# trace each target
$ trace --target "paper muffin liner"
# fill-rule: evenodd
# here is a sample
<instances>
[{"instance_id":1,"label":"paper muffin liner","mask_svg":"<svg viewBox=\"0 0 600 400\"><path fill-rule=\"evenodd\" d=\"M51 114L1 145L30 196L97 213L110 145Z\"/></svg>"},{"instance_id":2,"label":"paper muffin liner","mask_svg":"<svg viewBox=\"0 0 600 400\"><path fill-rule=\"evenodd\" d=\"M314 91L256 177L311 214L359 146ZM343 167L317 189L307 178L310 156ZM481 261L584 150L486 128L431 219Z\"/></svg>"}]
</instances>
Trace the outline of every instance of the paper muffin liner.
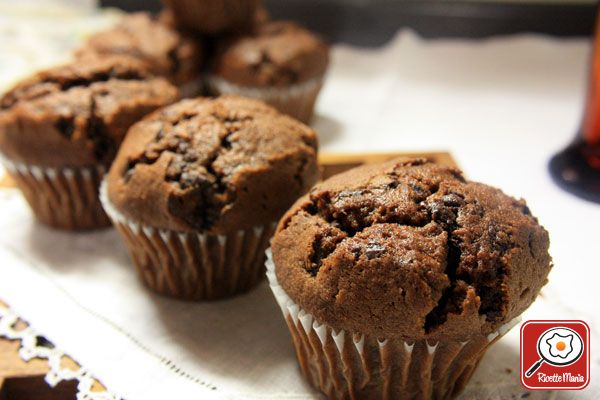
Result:
<instances>
[{"instance_id":1,"label":"paper muffin liner","mask_svg":"<svg viewBox=\"0 0 600 400\"><path fill-rule=\"evenodd\" d=\"M246 87L237 85L215 76L210 76L206 82L208 90L214 95L233 94L237 94L246 97L261 100L277 109L283 113L287 114L305 123L309 123L312 117L316 100L323 84L322 78L318 78L284 88L262 88Z\"/></svg>"},{"instance_id":2,"label":"paper muffin liner","mask_svg":"<svg viewBox=\"0 0 600 400\"><path fill-rule=\"evenodd\" d=\"M124 239L137 270L143 282L154 291L163 295L190 301L211 300L229 297L248 291L259 283L264 277L265 250L269 247L269 241L275 229L276 223L270 223L247 230L241 230L225 235L214 235L197 232L180 232L171 230L159 229L132 221L117 210L108 198L105 180L101 186L100 195L104 209Z\"/></svg>"},{"instance_id":3,"label":"paper muffin liner","mask_svg":"<svg viewBox=\"0 0 600 400\"><path fill-rule=\"evenodd\" d=\"M12 161L4 157L0 157L0 160L21 191L36 216L42 223L57 228L69 230L83 230L99 228L109 226L110 222L103 210L98 195L98 188L105 172L105 168L101 165L87 168L49 168L25 164Z\"/></svg>"},{"instance_id":4,"label":"paper muffin liner","mask_svg":"<svg viewBox=\"0 0 600 400\"><path fill-rule=\"evenodd\" d=\"M269 248L266 263L268 281L289 328L301 371L310 384L324 393L331 399L446 399L454 397L463 390L488 347L519 322L521 317L516 318L489 335L482 335L463 342L457 341L440 341L433 343L423 340L408 342L401 339L382 339L342 330L336 331L331 327L318 321L310 314L293 301L279 284L275 272L275 268Z\"/></svg>"}]
</instances>

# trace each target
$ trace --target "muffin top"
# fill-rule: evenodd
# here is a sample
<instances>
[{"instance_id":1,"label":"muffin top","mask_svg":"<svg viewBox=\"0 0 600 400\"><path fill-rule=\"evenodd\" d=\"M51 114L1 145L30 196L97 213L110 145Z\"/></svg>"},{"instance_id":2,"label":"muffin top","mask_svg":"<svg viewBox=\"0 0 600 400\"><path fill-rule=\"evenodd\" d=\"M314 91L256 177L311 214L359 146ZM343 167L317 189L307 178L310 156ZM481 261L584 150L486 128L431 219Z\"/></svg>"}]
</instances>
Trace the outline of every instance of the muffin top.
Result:
<instances>
[{"instance_id":1,"label":"muffin top","mask_svg":"<svg viewBox=\"0 0 600 400\"><path fill-rule=\"evenodd\" d=\"M69 167L101 165L108 166L114 157L117 149L129 127L151 111L177 100L179 91L163 78L151 78L144 63L128 57L111 56L100 59L82 59L73 63L43 71L18 84L0 99L0 151L8 158L14 161L47 167Z\"/></svg>"},{"instance_id":2,"label":"muffin top","mask_svg":"<svg viewBox=\"0 0 600 400\"><path fill-rule=\"evenodd\" d=\"M313 34L295 23L279 21L267 23L256 28L253 34L232 38L221 45L215 60L213 70L213 75L235 84L250 87L284 87L305 82L314 78L319 78L323 76L328 64L328 46Z\"/></svg>"},{"instance_id":3,"label":"muffin top","mask_svg":"<svg viewBox=\"0 0 600 400\"><path fill-rule=\"evenodd\" d=\"M316 161L317 139L315 132L301 123L280 113L261 102L236 96L225 96L214 99L200 98L182 101L152 114L131 128L110 170L108 180L108 197L118 211L131 220L155 227L183 232L198 231L214 234L222 234L249 228L276 221L294 201L308 190L318 179L318 170Z\"/></svg>"},{"instance_id":4,"label":"muffin top","mask_svg":"<svg viewBox=\"0 0 600 400\"><path fill-rule=\"evenodd\" d=\"M319 321L335 328L382 338L467 340L475 335L491 333L523 312L532 302L545 282L551 266L548 234L531 214L524 201L518 201L487 185L465 180L460 170L418 160L396 160L382 164L363 166L333 177L317 185L291 208L282 219L271 244L279 282L291 298Z\"/></svg>"},{"instance_id":5,"label":"muffin top","mask_svg":"<svg viewBox=\"0 0 600 400\"><path fill-rule=\"evenodd\" d=\"M199 42L183 34L154 18L148 13L135 13L127 16L113 28L92 35L76 53L79 56L86 56L95 55L102 56L114 54L131 56L139 59L147 63L154 74L165 77L175 84L180 85L199 78L202 61L202 52Z\"/></svg>"},{"instance_id":6,"label":"muffin top","mask_svg":"<svg viewBox=\"0 0 600 400\"><path fill-rule=\"evenodd\" d=\"M217 30L223 29L221 25L233 32L241 33L251 30L255 27L265 23L270 19L269 13L260 0L242 0L247 2L248 12L248 16L252 15L251 17L247 17L244 10L241 10L242 14L238 15L244 19L237 27L235 19L230 20L227 18L217 22L214 17L210 20L218 23L214 26L219 26ZM157 21L169 27L180 31L184 30L188 32L192 32L202 30L196 21L191 22L191 25L189 26L176 18L173 8L168 5L157 14ZM201 18L208 18L208 7L202 7L201 11L194 9L194 12L198 11L202 14ZM209 2L210 5L222 8L223 3L219 4L214 4L217 2ZM185 18L190 19L194 17L184 10L182 14L186 14ZM175 3L182 0L172 0L171 2ZM229 14L229 19L235 15Z\"/></svg>"},{"instance_id":7,"label":"muffin top","mask_svg":"<svg viewBox=\"0 0 600 400\"><path fill-rule=\"evenodd\" d=\"M246 31L252 28L254 23L261 20L256 16L263 10L262 4L262 0L163 0L166 9L171 15L174 22L179 29L185 29L209 35Z\"/></svg>"}]
</instances>

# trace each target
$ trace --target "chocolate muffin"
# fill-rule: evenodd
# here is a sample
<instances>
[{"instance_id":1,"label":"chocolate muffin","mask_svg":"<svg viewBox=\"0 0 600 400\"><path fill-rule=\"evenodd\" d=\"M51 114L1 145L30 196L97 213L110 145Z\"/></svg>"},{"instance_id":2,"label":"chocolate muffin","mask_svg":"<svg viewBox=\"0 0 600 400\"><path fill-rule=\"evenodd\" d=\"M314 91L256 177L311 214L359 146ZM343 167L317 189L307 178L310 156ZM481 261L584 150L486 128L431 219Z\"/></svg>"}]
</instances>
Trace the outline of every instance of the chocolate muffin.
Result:
<instances>
[{"instance_id":1,"label":"chocolate muffin","mask_svg":"<svg viewBox=\"0 0 600 400\"><path fill-rule=\"evenodd\" d=\"M123 235L141 277L149 287L162 294L189 300L213 299L225 297L248 290L257 284L264 273L264 254L276 222L290 205L316 182L318 175L316 158L317 140L315 131L260 102L235 96L226 96L215 99L201 98L183 101L154 113L131 128L111 168L102 193L105 209Z\"/></svg>"},{"instance_id":2,"label":"chocolate muffin","mask_svg":"<svg viewBox=\"0 0 600 400\"><path fill-rule=\"evenodd\" d=\"M88 229L109 225L97 196L98 186L105 170L110 164L128 128L148 113L177 99L178 90L162 78L152 78L144 64L128 57L108 57L101 59L88 59L43 71L18 84L0 99L0 151L4 163L26 198L39 220L51 226L67 229Z\"/></svg>"},{"instance_id":3,"label":"chocolate muffin","mask_svg":"<svg viewBox=\"0 0 600 400\"><path fill-rule=\"evenodd\" d=\"M111 29L94 34L82 45L75 55L87 57L93 55L103 57L107 55L125 55L137 58L147 63L155 75L163 76L179 88L183 97L191 97L200 94L202 80L201 75L203 58L201 45L199 41L160 22L159 18L154 18L148 13L134 13L123 18L120 23Z\"/></svg>"},{"instance_id":4,"label":"chocolate muffin","mask_svg":"<svg viewBox=\"0 0 600 400\"><path fill-rule=\"evenodd\" d=\"M176 25L181 29L186 29L210 35L245 31L251 29L262 9L262 0L163 0L164 4L167 10L171 12Z\"/></svg>"},{"instance_id":5,"label":"chocolate muffin","mask_svg":"<svg viewBox=\"0 0 600 400\"><path fill-rule=\"evenodd\" d=\"M498 337L505 333L534 300L547 279L551 266L548 234L531 214L524 201L516 200L489 186L466 180L459 170L419 160L396 160L388 163L361 167L333 177L316 186L287 212L280 222L272 242L272 261L267 263L271 285L286 317L301 368L308 381L331 398L447 399L463 389L485 351Z\"/></svg>"},{"instance_id":6,"label":"chocolate muffin","mask_svg":"<svg viewBox=\"0 0 600 400\"><path fill-rule=\"evenodd\" d=\"M214 94L235 93L265 101L280 110L304 122L308 122L312 116L317 97L321 89L329 58L329 49L325 43L307 30L292 22L277 21L267 23L256 28L252 34L238 36L221 44L214 61L208 82L209 90Z\"/></svg>"},{"instance_id":7,"label":"chocolate muffin","mask_svg":"<svg viewBox=\"0 0 600 400\"><path fill-rule=\"evenodd\" d=\"M248 24L242 24L241 29L233 29L233 31L238 33L250 30L259 25L266 23L270 18L269 12L261 3L255 10L252 21ZM157 21L171 28L177 29L180 31L185 31L193 33L195 32L178 24L173 11L168 7L162 9L157 15ZM217 36L208 36L209 42L219 37Z\"/></svg>"}]
</instances>

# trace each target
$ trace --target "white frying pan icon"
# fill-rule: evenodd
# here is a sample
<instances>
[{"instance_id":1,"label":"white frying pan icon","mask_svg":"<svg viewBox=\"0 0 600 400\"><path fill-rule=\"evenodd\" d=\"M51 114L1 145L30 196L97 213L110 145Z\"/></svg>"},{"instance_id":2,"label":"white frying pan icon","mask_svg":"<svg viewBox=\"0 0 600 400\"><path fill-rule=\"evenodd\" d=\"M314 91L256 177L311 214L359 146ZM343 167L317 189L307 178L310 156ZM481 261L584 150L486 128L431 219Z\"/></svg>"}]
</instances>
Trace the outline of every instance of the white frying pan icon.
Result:
<instances>
[{"instance_id":1,"label":"white frying pan icon","mask_svg":"<svg viewBox=\"0 0 600 400\"><path fill-rule=\"evenodd\" d=\"M537 348L540 359L529 368L525 374L528 379L536 371L541 367L544 362L554 366L562 367L570 365L574 363L580 358L583 353L583 341L581 337L578 333L571 329L563 327L557 327L546 330L539 338L537 344Z\"/></svg>"}]
</instances>

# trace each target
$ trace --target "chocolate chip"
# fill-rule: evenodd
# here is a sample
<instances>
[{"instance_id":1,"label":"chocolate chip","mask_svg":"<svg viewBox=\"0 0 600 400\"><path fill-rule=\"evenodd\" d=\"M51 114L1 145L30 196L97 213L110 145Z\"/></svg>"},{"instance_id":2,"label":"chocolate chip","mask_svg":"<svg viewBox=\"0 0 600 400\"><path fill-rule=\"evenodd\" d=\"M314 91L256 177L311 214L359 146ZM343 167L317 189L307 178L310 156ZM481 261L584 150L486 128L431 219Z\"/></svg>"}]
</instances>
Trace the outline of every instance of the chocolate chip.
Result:
<instances>
[{"instance_id":1,"label":"chocolate chip","mask_svg":"<svg viewBox=\"0 0 600 400\"><path fill-rule=\"evenodd\" d=\"M375 242L369 242L365 251L365 255L369 260L380 257L384 254L386 249L382 246Z\"/></svg>"},{"instance_id":2,"label":"chocolate chip","mask_svg":"<svg viewBox=\"0 0 600 400\"><path fill-rule=\"evenodd\" d=\"M450 193L448 194L447 194L442 197L442 201L446 206L455 207L459 207L465 204L464 198L460 195L455 193Z\"/></svg>"},{"instance_id":3,"label":"chocolate chip","mask_svg":"<svg viewBox=\"0 0 600 400\"><path fill-rule=\"evenodd\" d=\"M55 126L58 131L64 136L70 139L71 138L73 134L75 129L73 117L62 117L56 122Z\"/></svg>"}]
</instances>

